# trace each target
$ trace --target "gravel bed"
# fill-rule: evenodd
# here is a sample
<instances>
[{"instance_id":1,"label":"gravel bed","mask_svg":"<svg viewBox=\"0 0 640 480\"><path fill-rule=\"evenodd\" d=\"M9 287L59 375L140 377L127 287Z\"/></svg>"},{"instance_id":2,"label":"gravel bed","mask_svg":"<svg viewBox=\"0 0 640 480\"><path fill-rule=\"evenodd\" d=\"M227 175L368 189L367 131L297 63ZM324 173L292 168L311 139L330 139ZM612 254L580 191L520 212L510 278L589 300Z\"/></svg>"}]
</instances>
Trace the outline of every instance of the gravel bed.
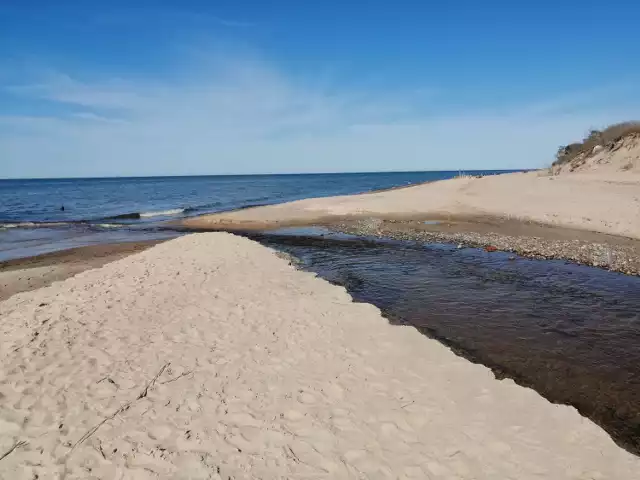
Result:
<instances>
[{"instance_id":1,"label":"gravel bed","mask_svg":"<svg viewBox=\"0 0 640 480\"><path fill-rule=\"evenodd\" d=\"M336 224L332 226L332 230L346 234L435 243L455 243L459 248L472 247L509 252L525 257L541 259L562 259L576 263L605 269L630 275L640 275L640 241L637 246L595 243L578 239L568 240L553 240L529 236L511 236L498 233L456 232L426 231L412 228L410 222L386 221L374 218L370 218Z\"/></svg>"}]
</instances>

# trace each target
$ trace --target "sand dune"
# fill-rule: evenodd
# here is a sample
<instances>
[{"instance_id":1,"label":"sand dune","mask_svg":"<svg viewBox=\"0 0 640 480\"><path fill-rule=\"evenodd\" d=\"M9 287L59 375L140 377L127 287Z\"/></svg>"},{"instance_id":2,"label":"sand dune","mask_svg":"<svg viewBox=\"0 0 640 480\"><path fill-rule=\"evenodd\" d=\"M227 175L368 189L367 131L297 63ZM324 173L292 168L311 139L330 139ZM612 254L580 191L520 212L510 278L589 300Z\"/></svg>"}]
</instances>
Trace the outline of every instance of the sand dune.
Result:
<instances>
[{"instance_id":1,"label":"sand dune","mask_svg":"<svg viewBox=\"0 0 640 480\"><path fill-rule=\"evenodd\" d=\"M598 175L577 173L553 176L543 172L528 172L476 178L459 178L388 191L359 195L309 199L289 203L198 217L183 222L185 226L205 229L262 228L271 226L304 225L355 216L373 216L385 218L416 218L479 217L490 216L538 222L544 224L568 227L636 238L640 238L640 176L629 172L606 175Z\"/></svg>"},{"instance_id":2,"label":"sand dune","mask_svg":"<svg viewBox=\"0 0 640 480\"><path fill-rule=\"evenodd\" d=\"M223 233L188 235L39 290L17 294L0 304L0 347L3 362L0 380L0 458L0 479L294 478L569 479L638 479L640 459L618 448L603 431L569 407L550 404L533 391L494 378L487 368L468 362L410 327L391 326L371 305L354 304L343 289L295 269L269 249L248 240Z\"/></svg>"},{"instance_id":3,"label":"sand dune","mask_svg":"<svg viewBox=\"0 0 640 480\"><path fill-rule=\"evenodd\" d=\"M615 176L623 180L640 174L640 125L636 121L631 123L614 125L600 134L599 144L579 153L570 154L554 163L552 170L555 175L577 172L601 176ZM610 132L623 129L629 132L621 137L607 142L602 140L614 135ZM585 149L584 144L575 144L581 149Z\"/></svg>"}]
</instances>

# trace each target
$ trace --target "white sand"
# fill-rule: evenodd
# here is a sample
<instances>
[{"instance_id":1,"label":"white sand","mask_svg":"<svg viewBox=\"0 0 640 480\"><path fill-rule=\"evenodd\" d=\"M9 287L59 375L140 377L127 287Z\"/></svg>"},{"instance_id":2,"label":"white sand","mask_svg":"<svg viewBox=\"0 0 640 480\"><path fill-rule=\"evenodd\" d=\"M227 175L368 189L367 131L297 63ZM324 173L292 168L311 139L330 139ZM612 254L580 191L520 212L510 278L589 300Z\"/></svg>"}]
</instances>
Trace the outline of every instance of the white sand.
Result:
<instances>
[{"instance_id":1,"label":"white sand","mask_svg":"<svg viewBox=\"0 0 640 480\"><path fill-rule=\"evenodd\" d=\"M606 176L580 173L551 176L538 172L499 175L481 178L460 178L383 192L359 195L309 199L283 204L199 217L183 222L189 226L204 228L225 228L231 226L252 228L272 225L308 224L318 221L347 216L422 217L454 215L461 216L494 216L539 222L545 224L575 228L636 238L640 238L640 176L629 173L619 173Z\"/></svg>"},{"instance_id":2,"label":"white sand","mask_svg":"<svg viewBox=\"0 0 640 480\"><path fill-rule=\"evenodd\" d=\"M19 442L26 441L0 461L0 479L311 478L528 479L639 479L640 459L617 447L601 429L569 407L553 405L534 392L508 381L497 381L487 368L468 362L410 327L390 326L371 305L353 303L343 289L295 269L268 249L248 240L223 233L196 234L175 240L42 289L18 294L0 304L0 349L3 361L0 379L0 456Z\"/></svg>"}]
</instances>

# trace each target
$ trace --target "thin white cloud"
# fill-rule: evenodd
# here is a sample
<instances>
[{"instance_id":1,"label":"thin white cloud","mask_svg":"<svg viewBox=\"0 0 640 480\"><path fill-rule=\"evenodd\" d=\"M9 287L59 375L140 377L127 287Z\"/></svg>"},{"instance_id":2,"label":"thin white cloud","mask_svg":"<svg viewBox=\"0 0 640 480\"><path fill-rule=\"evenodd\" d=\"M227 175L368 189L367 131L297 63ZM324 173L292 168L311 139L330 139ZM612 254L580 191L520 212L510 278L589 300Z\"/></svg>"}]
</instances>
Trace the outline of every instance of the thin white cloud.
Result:
<instances>
[{"instance_id":1,"label":"thin white cloud","mask_svg":"<svg viewBox=\"0 0 640 480\"><path fill-rule=\"evenodd\" d=\"M124 120L102 116L91 112L75 112L70 114L72 118L73 117L82 120L86 120L96 122L100 122L114 124L128 124L127 120Z\"/></svg>"},{"instance_id":2,"label":"thin white cloud","mask_svg":"<svg viewBox=\"0 0 640 480\"><path fill-rule=\"evenodd\" d=\"M256 26L257 23L244 21L229 19L211 15L208 15L211 19L221 25L228 27L248 28Z\"/></svg>"},{"instance_id":3,"label":"thin white cloud","mask_svg":"<svg viewBox=\"0 0 640 480\"><path fill-rule=\"evenodd\" d=\"M133 107L140 102L145 92L134 86L117 79L113 79L97 84L87 84L80 82L68 75L55 72L49 72L38 79L38 82L19 85L12 85L4 87L5 91L20 97L38 99L91 108L126 109Z\"/></svg>"},{"instance_id":4,"label":"thin white cloud","mask_svg":"<svg viewBox=\"0 0 640 480\"><path fill-rule=\"evenodd\" d=\"M623 104L593 107L582 100L578 109L553 108L553 104L511 106L489 111L472 111L450 116L442 107L429 106L431 97L420 91L372 93L313 87L295 80L261 62L236 60L181 76L189 81L147 81L108 78L98 81L85 81L68 74L52 74L3 89L28 104L42 100L56 105L55 114L0 116L0 177L243 173L508 168L538 167L550 162L557 146L581 136L588 126L605 124L638 116L634 107Z\"/></svg>"}]
</instances>

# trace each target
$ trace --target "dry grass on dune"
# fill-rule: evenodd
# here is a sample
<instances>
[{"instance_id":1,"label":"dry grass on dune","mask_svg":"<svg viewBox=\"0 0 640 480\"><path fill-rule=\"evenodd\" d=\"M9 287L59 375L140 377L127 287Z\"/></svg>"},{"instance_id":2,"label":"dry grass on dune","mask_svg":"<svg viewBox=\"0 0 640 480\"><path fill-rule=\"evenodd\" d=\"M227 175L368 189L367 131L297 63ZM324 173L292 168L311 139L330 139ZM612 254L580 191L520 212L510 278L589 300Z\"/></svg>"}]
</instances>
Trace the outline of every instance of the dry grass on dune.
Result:
<instances>
[{"instance_id":1,"label":"dry grass on dune","mask_svg":"<svg viewBox=\"0 0 640 480\"><path fill-rule=\"evenodd\" d=\"M635 135L640 135L640 121L629 121L611 125L603 130L591 130L587 136L580 142L573 143L559 148L552 166L559 166L570 162L579 155L592 152L597 146L604 147L611 146L625 137Z\"/></svg>"}]
</instances>

